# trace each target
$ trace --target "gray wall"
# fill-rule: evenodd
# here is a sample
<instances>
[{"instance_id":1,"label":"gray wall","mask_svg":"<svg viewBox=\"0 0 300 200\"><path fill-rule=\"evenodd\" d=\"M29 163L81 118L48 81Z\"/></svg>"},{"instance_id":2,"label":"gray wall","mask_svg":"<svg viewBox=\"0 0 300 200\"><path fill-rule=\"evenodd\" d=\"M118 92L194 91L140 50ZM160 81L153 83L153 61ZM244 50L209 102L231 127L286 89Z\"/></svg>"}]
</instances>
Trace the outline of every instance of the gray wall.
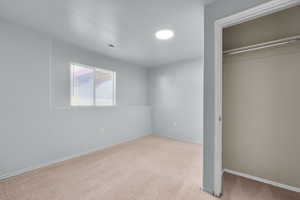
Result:
<instances>
[{"instance_id":1,"label":"gray wall","mask_svg":"<svg viewBox=\"0 0 300 200\"><path fill-rule=\"evenodd\" d=\"M203 190L213 193L214 191L214 97L215 99L214 92L214 38L214 22L218 19L247 9L269 1L270 0L218 0L213 3L206 6L204 11L205 15L204 19L205 19L204 29L205 33L204 44L205 44L204 49L204 148L204 157Z\"/></svg>"},{"instance_id":2,"label":"gray wall","mask_svg":"<svg viewBox=\"0 0 300 200\"><path fill-rule=\"evenodd\" d=\"M157 68L149 69L149 97L152 108L152 122L153 134L161 136L173 138L202 144L203 132L203 62L195 60L193 61L185 61L165 66L161 66Z\"/></svg>"},{"instance_id":3,"label":"gray wall","mask_svg":"<svg viewBox=\"0 0 300 200\"><path fill-rule=\"evenodd\" d=\"M0 131L1 135L0 144L0 177L8 176L29 169L93 150L99 149L109 145L140 137L151 133L150 109L147 103L147 70L142 68L107 58L58 41L52 43L50 38L45 35L37 33L28 29L2 21L0 21L0 89L1 93L0 114L1 122ZM82 63L115 70L117 74L117 107L77 108L68 107L69 97L69 61Z\"/></svg>"}]
</instances>

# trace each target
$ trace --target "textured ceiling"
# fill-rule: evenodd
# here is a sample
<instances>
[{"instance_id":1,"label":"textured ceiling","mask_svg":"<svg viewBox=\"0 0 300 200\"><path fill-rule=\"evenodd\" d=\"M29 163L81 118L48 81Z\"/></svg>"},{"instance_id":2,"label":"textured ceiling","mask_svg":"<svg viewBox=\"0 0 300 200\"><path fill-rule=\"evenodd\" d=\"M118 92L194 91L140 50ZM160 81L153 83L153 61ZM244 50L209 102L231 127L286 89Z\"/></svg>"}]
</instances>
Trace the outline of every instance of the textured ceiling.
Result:
<instances>
[{"instance_id":1,"label":"textured ceiling","mask_svg":"<svg viewBox=\"0 0 300 200\"><path fill-rule=\"evenodd\" d=\"M24 1L16 0L0 0L0 17L16 22L40 31L48 33L56 38L78 45L84 48L98 52L105 55L148 67L156 66L191 58L201 57L203 49L203 4L213 1L197 0L28 0ZM155 31L166 28L173 29L175 33L175 37L167 41L159 41L154 36ZM117 46L114 49L107 46L111 43Z\"/></svg>"}]
</instances>

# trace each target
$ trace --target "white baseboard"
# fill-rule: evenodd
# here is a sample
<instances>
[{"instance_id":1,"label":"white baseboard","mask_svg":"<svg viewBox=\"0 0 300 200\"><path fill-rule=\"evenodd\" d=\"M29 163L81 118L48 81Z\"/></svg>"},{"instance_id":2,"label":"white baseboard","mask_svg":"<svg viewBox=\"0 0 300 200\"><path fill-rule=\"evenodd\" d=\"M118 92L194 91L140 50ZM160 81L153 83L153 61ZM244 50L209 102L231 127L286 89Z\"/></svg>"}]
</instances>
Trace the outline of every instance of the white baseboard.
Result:
<instances>
[{"instance_id":1,"label":"white baseboard","mask_svg":"<svg viewBox=\"0 0 300 200\"><path fill-rule=\"evenodd\" d=\"M295 187L284 184L279 183L277 182L262 178L258 177L243 173L227 169L224 169L223 172L224 172L239 176L256 181L264 183L277 187L281 188L295 192L296 192L300 193L300 188Z\"/></svg>"},{"instance_id":2,"label":"white baseboard","mask_svg":"<svg viewBox=\"0 0 300 200\"><path fill-rule=\"evenodd\" d=\"M172 136L168 136L160 135L153 134L153 136L156 136L168 138L180 141L192 143L197 144L202 144L202 142L201 141L197 141L189 139L185 139Z\"/></svg>"},{"instance_id":3,"label":"white baseboard","mask_svg":"<svg viewBox=\"0 0 300 200\"><path fill-rule=\"evenodd\" d=\"M1 180L18 175L37 169L48 166L54 164L64 161L68 160L81 156L97 151L114 146L120 144L127 142L144 137L149 136L147 135L143 136L140 136L128 139L126 139L120 142L110 144L100 147L91 149L87 151L76 154L70 155L72 156L68 156L58 159L54 160L44 163L38 165L25 168L10 172L4 173L5 174L0 174L0 180Z\"/></svg>"}]
</instances>

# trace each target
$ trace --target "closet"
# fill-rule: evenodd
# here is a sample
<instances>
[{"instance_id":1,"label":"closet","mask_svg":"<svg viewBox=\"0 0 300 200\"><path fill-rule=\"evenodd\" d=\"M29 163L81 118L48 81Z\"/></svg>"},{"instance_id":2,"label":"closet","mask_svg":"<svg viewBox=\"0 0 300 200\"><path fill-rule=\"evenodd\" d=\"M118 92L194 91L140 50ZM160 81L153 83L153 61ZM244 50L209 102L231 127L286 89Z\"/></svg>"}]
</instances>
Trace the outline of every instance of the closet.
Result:
<instances>
[{"instance_id":1,"label":"closet","mask_svg":"<svg viewBox=\"0 0 300 200\"><path fill-rule=\"evenodd\" d=\"M240 173L253 177L258 177L266 180L300 189L300 22L300 5L285 10L224 29L223 36L223 86L222 90L223 96L223 131L223 168L229 172Z\"/></svg>"}]
</instances>

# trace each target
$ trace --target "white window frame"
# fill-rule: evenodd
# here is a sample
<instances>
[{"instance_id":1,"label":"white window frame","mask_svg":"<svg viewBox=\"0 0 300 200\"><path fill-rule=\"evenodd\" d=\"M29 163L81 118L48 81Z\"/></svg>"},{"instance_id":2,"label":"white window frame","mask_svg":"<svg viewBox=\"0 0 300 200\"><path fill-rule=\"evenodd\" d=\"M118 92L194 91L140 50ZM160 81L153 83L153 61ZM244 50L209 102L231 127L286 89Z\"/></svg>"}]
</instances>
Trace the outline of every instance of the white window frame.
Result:
<instances>
[{"instance_id":1,"label":"white window frame","mask_svg":"<svg viewBox=\"0 0 300 200\"><path fill-rule=\"evenodd\" d=\"M72 61L69 65L70 75L70 106L73 107L109 107L116 106L116 72L112 70L109 70L89 65L73 62ZM93 70L93 104L91 105L72 105L72 97L74 92L73 89L73 74L72 68L74 65L77 66L87 68ZM96 71L104 72L108 72L113 74L113 103L110 105L97 105L96 102L96 88L95 79Z\"/></svg>"}]
</instances>

